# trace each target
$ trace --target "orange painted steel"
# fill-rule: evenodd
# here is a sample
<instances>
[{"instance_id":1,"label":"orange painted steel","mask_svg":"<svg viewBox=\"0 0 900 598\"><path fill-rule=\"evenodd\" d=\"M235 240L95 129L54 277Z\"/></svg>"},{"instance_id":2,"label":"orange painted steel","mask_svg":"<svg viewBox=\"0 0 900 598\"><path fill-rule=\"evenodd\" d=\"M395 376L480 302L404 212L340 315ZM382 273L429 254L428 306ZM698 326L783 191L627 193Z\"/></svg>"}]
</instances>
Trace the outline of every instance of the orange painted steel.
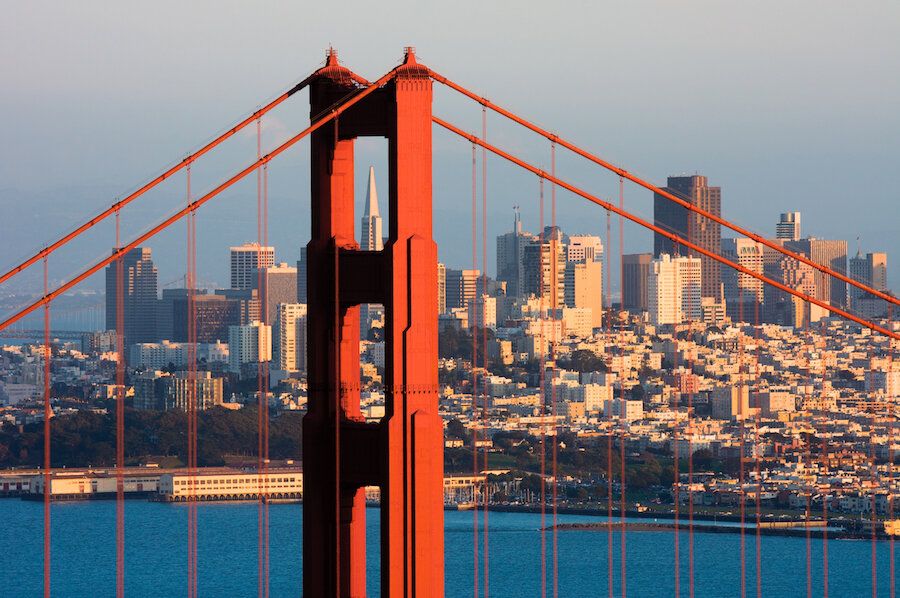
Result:
<instances>
[{"instance_id":1,"label":"orange painted steel","mask_svg":"<svg viewBox=\"0 0 900 598\"><path fill-rule=\"evenodd\" d=\"M713 259L727 266L799 298L845 318L873 331L894 339L900 340L899 334L854 315L840 308L834 307L822 301L798 291L705 249L673 233L620 209L613 204L590 194L545 172L518 158L436 117L432 117L433 122L460 136L529 171L536 175L554 183L608 210L624 217L675 242Z\"/></svg>"},{"instance_id":2,"label":"orange painted steel","mask_svg":"<svg viewBox=\"0 0 900 598\"><path fill-rule=\"evenodd\" d=\"M392 81L311 137L311 240L307 246L308 276L309 399L303 423L303 454L317 456L304 462L303 555L303 595L321 597L365 597L365 486L381 487L381 596L390 597L443 597L443 425L438 414L437 354L437 250L432 231L432 83L428 69L416 62L413 49L407 49L405 61L390 74ZM355 239L353 167L355 137L386 136L389 156L389 238L382 251L361 251ZM379 303L385 306L385 417L378 423L365 422L360 410L359 347L359 304ZM310 112L315 115L356 88L352 72L338 64L331 51L326 65L315 74L310 84Z\"/></svg>"},{"instance_id":3,"label":"orange painted steel","mask_svg":"<svg viewBox=\"0 0 900 598\"><path fill-rule=\"evenodd\" d=\"M255 171L257 167L270 161L310 134L329 122L386 83L394 76L393 71L374 83L330 111L326 111L321 118L299 133L287 140L269 153L258 159L181 210L119 249L110 256L98 262L75 277L9 317L0 324L0 330L4 329L65 292L160 232L198 208L217 195Z\"/></svg>"},{"instance_id":4,"label":"orange painted steel","mask_svg":"<svg viewBox=\"0 0 900 598\"><path fill-rule=\"evenodd\" d=\"M473 143L472 148L472 270L475 272L477 265L477 146ZM479 594L480 562L479 553L479 522L477 498L473 490L473 557L474 569L473 574L474 598L478 598ZM478 410L477 391L478 387L478 371L477 365L478 338L473 329L472 340L472 376L471 411L474 417ZM477 480L479 469L479 462L477 449L479 441L479 428L475 419L473 427L473 443L472 447L473 465L473 480Z\"/></svg>"},{"instance_id":5,"label":"orange painted steel","mask_svg":"<svg viewBox=\"0 0 900 598\"><path fill-rule=\"evenodd\" d=\"M116 468L116 564L117 577L116 592L117 598L123 598L125 585L124 578L125 574L124 569L125 554L124 541L124 404L125 392L124 388L125 372L124 321L124 262L122 257L116 261L116 348L117 352L116 375L116 443L117 447ZM120 246L120 213L117 209L115 218L116 228L116 248Z\"/></svg>"},{"instance_id":6,"label":"orange painted steel","mask_svg":"<svg viewBox=\"0 0 900 598\"><path fill-rule=\"evenodd\" d=\"M45 598L49 598L51 594L51 570L50 566L51 544L50 511L51 470L50 449L50 441L52 409L50 402L50 360L51 356L50 343L50 308L48 303L44 308L43 352L44 362L44 414L43 429L44 435L43 444L44 448L43 493L43 591ZM44 290L46 294L48 285L48 265L47 258L43 257Z\"/></svg>"},{"instance_id":7,"label":"orange painted steel","mask_svg":"<svg viewBox=\"0 0 900 598\"><path fill-rule=\"evenodd\" d=\"M52 253L59 248L121 209L132 201L172 176L237 133L263 115L269 112L294 94L305 88L310 81L308 77L249 116L173 166L121 200L115 202L110 207L15 267L0 276L0 284Z\"/></svg>"},{"instance_id":8,"label":"orange painted steel","mask_svg":"<svg viewBox=\"0 0 900 598\"><path fill-rule=\"evenodd\" d=\"M671 193L644 180L580 148L504 109L436 73L431 71L433 79L470 98L540 135L624 178L660 195L698 214L785 255L806 264L823 273L835 277L843 282L854 286L890 303L900 305L900 299L859 282L826 266L819 264L800 254L787 249L761 236L700 208Z\"/></svg>"}]
</instances>

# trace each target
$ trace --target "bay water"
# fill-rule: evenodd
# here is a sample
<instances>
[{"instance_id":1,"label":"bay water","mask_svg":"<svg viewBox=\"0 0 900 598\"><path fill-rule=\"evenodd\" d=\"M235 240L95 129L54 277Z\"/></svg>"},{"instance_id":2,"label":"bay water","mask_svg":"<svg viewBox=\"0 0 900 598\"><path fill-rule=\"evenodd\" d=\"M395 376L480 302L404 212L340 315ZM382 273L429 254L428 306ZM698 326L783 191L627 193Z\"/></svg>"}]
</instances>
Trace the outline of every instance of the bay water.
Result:
<instances>
[{"instance_id":1,"label":"bay water","mask_svg":"<svg viewBox=\"0 0 900 598\"><path fill-rule=\"evenodd\" d=\"M114 500L51 505L51 596L62 598L116 596L116 506ZM140 597L166 597L187 595L187 505L130 500L125 502L125 595ZM198 505L198 595L231 598L258 595L258 503L241 503L202 503ZM547 596L553 596L553 533L542 530L541 514L488 512L488 593L493 598L541 596L542 579L546 579ZM0 504L0 590L5 597L43 595L43 504L17 499L1 499ZM593 530L559 530L556 535L556 583L559 597L609 596L609 551L613 551L613 595L622 595L621 534ZM628 596L675 596L676 569L679 577L678 595L690 596L689 537L685 531L677 534L679 557L676 568L675 551L676 533L669 531L628 531L625 536L625 589ZM740 597L742 552L746 574L744 587L747 596L756 596L756 535L749 529L742 542L740 534L694 533L694 597ZM269 506L270 532L270 597L300 597L302 581L302 504L273 504ZM807 584L807 546L805 538L762 536L760 546L762 596L805 596ZM449 510L445 514L445 595L449 598L474 597L474 512ZM872 596L873 543L869 540L828 540L828 593L833 596ZM369 597L380 597L378 556L379 510L367 508L367 581ZM877 596L891 596L890 542L875 543ZM813 595L824 595L824 541L812 539L810 571ZM485 581L482 513L478 513L479 597ZM558 523L597 522L603 518L560 514Z\"/></svg>"}]
</instances>

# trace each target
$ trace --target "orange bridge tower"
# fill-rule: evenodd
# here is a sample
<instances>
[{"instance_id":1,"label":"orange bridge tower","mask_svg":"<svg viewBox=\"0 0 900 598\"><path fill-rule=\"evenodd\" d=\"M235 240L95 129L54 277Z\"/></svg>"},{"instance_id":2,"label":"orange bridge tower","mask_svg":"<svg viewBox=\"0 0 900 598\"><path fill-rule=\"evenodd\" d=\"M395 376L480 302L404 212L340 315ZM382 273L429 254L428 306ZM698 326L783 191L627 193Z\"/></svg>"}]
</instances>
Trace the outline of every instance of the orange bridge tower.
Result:
<instances>
[{"instance_id":1,"label":"orange bridge tower","mask_svg":"<svg viewBox=\"0 0 900 598\"><path fill-rule=\"evenodd\" d=\"M303 534L303 587L305 597L365 597L365 486L379 486L381 491L381 585L383 597L443 597L442 423L437 410L437 252L432 231L432 82L429 70L416 62L414 49L408 48L402 65L393 70L393 77L311 135L312 236L308 248L308 411L303 424L304 485ZM354 235L354 139L361 136L384 136L389 144L389 237L382 251L361 251ZM360 411L359 304L379 303L385 306L385 416L379 423L366 423ZM316 73L310 85L311 118L317 118L370 85L338 63L335 53L329 50L327 64Z\"/></svg>"}]
</instances>

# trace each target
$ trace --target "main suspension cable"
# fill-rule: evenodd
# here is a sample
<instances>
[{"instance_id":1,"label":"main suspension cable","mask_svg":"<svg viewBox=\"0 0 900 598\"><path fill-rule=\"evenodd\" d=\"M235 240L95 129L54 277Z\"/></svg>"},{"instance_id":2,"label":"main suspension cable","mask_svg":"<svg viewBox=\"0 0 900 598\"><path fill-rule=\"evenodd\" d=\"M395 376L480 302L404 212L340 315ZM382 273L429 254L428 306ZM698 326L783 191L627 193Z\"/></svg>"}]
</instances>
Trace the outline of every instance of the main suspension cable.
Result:
<instances>
[{"instance_id":1,"label":"main suspension cable","mask_svg":"<svg viewBox=\"0 0 900 598\"><path fill-rule=\"evenodd\" d=\"M886 336L900 340L899 334L854 315L843 309L832 306L820 300L791 288L751 269L744 267L662 228L628 212L621 210L616 206L553 176L510 154L474 136L469 134L433 115L432 121L471 142L481 145L495 154L551 182L604 208L621 215L645 228L653 231L696 252L781 290Z\"/></svg>"},{"instance_id":2,"label":"main suspension cable","mask_svg":"<svg viewBox=\"0 0 900 598\"><path fill-rule=\"evenodd\" d=\"M397 71L393 70L367 88L338 106L305 129L292 137L261 158L250 164L204 195L137 238L120 248L110 256L98 262L73 278L17 312L0 323L0 330L4 329L70 289L126 253L170 226L226 189L255 171L259 165L269 162L307 136L332 120L392 79Z\"/></svg>"},{"instance_id":3,"label":"main suspension cable","mask_svg":"<svg viewBox=\"0 0 900 598\"><path fill-rule=\"evenodd\" d=\"M900 305L900 299L855 280L824 265L815 262L799 253L789 250L776 243L690 203L663 188L658 187L632 174L625 170L599 158L545 130L475 94L431 70L431 75L434 80L445 85L538 134L622 177L672 201L697 214L713 221L789 257L793 258L823 273L837 278L843 282L854 286L896 305Z\"/></svg>"},{"instance_id":4,"label":"main suspension cable","mask_svg":"<svg viewBox=\"0 0 900 598\"><path fill-rule=\"evenodd\" d=\"M239 132L259 117L269 112L308 85L315 75L311 75L306 78L205 145L151 180L124 198L113 203L110 207L81 225L74 230L27 259L17 266L0 275L0 284L27 268L39 260L47 256L108 217L119 212L122 208L148 191L152 189L219 145Z\"/></svg>"}]
</instances>

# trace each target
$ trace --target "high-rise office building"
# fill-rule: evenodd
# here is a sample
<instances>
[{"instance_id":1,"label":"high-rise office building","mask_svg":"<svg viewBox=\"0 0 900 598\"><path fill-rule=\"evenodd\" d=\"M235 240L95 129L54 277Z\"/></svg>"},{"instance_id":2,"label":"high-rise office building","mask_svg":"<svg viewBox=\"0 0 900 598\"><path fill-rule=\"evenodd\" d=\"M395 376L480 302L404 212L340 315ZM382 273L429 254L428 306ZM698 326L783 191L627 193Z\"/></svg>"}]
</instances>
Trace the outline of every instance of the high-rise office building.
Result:
<instances>
[{"instance_id":1,"label":"high-rise office building","mask_svg":"<svg viewBox=\"0 0 900 598\"><path fill-rule=\"evenodd\" d=\"M561 231L557 229L546 231L543 237L528 243L525 247L522 263L523 275L523 293L525 297L532 295L543 299L545 309L558 309L564 305L565 297L565 280L566 248Z\"/></svg>"},{"instance_id":2,"label":"high-rise office building","mask_svg":"<svg viewBox=\"0 0 900 598\"><path fill-rule=\"evenodd\" d=\"M780 220L776 225L776 239L782 239L790 241L799 241L801 238L801 212L780 213Z\"/></svg>"},{"instance_id":3,"label":"high-rise office building","mask_svg":"<svg viewBox=\"0 0 900 598\"><path fill-rule=\"evenodd\" d=\"M496 262L497 272L496 277L498 281L506 283L506 296L515 299L521 298L523 294L524 279L523 262L525 247L536 239L535 236L521 230L522 226L518 206L514 206L514 222L513 231L496 237Z\"/></svg>"},{"instance_id":4,"label":"high-rise office building","mask_svg":"<svg viewBox=\"0 0 900 598\"><path fill-rule=\"evenodd\" d=\"M239 310L239 325L246 325L253 321L257 321L261 319L261 303L257 289L218 289L213 292L215 294L238 302Z\"/></svg>"},{"instance_id":5,"label":"high-rise office building","mask_svg":"<svg viewBox=\"0 0 900 598\"><path fill-rule=\"evenodd\" d=\"M377 194L375 185L374 172L374 168L370 166L369 173L366 207L361 222L360 250L369 251L379 251L383 250L383 242L382 219L379 214Z\"/></svg>"},{"instance_id":6,"label":"high-rise office building","mask_svg":"<svg viewBox=\"0 0 900 598\"><path fill-rule=\"evenodd\" d=\"M249 243L242 246L230 248L230 262L231 282L230 289L250 289L255 288L256 277L258 277L258 269L274 266L274 247L262 247L257 243Z\"/></svg>"},{"instance_id":7,"label":"high-rise office building","mask_svg":"<svg viewBox=\"0 0 900 598\"><path fill-rule=\"evenodd\" d=\"M763 285L763 308L762 318L765 322L795 327L804 325L807 321L816 321L825 313L822 309L811 305L797 297L770 285ZM816 296L817 292L816 270L808 265L768 247L763 247L763 271L765 276L806 295ZM776 239L775 242L784 246L789 241Z\"/></svg>"},{"instance_id":8,"label":"high-rise office building","mask_svg":"<svg viewBox=\"0 0 900 598\"><path fill-rule=\"evenodd\" d=\"M184 288L164 288L161 292L162 296L157 303L157 336L159 340L175 340L174 327L174 305L177 300L186 300L191 290ZM206 289L194 289L195 296L206 294Z\"/></svg>"},{"instance_id":9,"label":"high-rise office building","mask_svg":"<svg viewBox=\"0 0 900 598\"><path fill-rule=\"evenodd\" d=\"M843 274L847 274L847 242L842 240L823 240L810 237L796 241L786 241L784 246L794 251L801 253L815 263L826 266L835 271ZM816 270L816 287L815 298L836 307L845 307L847 302L847 286L845 282Z\"/></svg>"},{"instance_id":10,"label":"high-rise office building","mask_svg":"<svg viewBox=\"0 0 900 598\"><path fill-rule=\"evenodd\" d=\"M678 324L687 319L696 321L702 317L701 303L702 273L702 264L699 258L679 257L675 258L663 253L660 257L651 261L647 282L648 311L651 323L655 325Z\"/></svg>"},{"instance_id":11,"label":"high-rise office building","mask_svg":"<svg viewBox=\"0 0 900 598\"><path fill-rule=\"evenodd\" d=\"M574 235L569 237L569 242L567 246L567 261L579 263L589 261L599 262L603 260L604 250L601 237L590 235Z\"/></svg>"},{"instance_id":12,"label":"high-rise office building","mask_svg":"<svg viewBox=\"0 0 900 598\"><path fill-rule=\"evenodd\" d=\"M645 253L641 254L627 254L623 256L623 291L622 295L623 309L639 311L647 311L647 282L652 254Z\"/></svg>"},{"instance_id":13,"label":"high-rise office building","mask_svg":"<svg viewBox=\"0 0 900 598\"><path fill-rule=\"evenodd\" d=\"M564 289L565 305L570 308L589 308L591 312L591 327L595 328L602 326L603 307L603 263L599 261L585 261L578 263L570 261L566 263L564 279Z\"/></svg>"},{"instance_id":14,"label":"high-rise office building","mask_svg":"<svg viewBox=\"0 0 900 598\"><path fill-rule=\"evenodd\" d=\"M718 254L721 243L721 226L717 223L697 214L661 195L654 194L654 224L666 230L674 233L706 250ZM666 191L715 216L721 216L721 187L708 187L706 175L668 176ZM719 262L705 255L698 255L684 247L679 247L678 252L672 240L657 233L654 236L654 256L659 257L663 254L697 257L701 260L702 296L719 299L721 291Z\"/></svg>"},{"instance_id":15,"label":"high-rise office building","mask_svg":"<svg viewBox=\"0 0 900 598\"><path fill-rule=\"evenodd\" d=\"M204 343L210 343L228 340L229 327L240 325L241 310L239 301L218 294L214 295L197 294L193 295L193 305L189 302L189 298L187 294L172 299L173 334L171 340L178 342L188 342L188 323L193 317L195 342Z\"/></svg>"},{"instance_id":16,"label":"high-rise office building","mask_svg":"<svg viewBox=\"0 0 900 598\"><path fill-rule=\"evenodd\" d=\"M476 296L477 282L480 275L480 270L459 270L448 268L446 270L446 307L448 311L457 308L467 308L470 301Z\"/></svg>"},{"instance_id":17,"label":"high-rise office building","mask_svg":"<svg viewBox=\"0 0 900 598\"><path fill-rule=\"evenodd\" d=\"M260 319L263 323L273 324L276 317L276 311L278 303L297 303L297 268L288 266L285 262L263 269L257 275L252 277L252 289L257 287L263 308ZM262 289L258 288L261 281L263 285Z\"/></svg>"},{"instance_id":18,"label":"high-rise office building","mask_svg":"<svg viewBox=\"0 0 900 598\"><path fill-rule=\"evenodd\" d=\"M446 313L446 268L444 264L439 261L437 265L438 287L438 300L437 313L440 315Z\"/></svg>"},{"instance_id":19,"label":"high-rise office building","mask_svg":"<svg viewBox=\"0 0 900 598\"><path fill-rule=\"evenodd\" d=\"M725 264L721 264L721 274L726 310L726 315L734 321L755 322L757 303L761 304L763 300L764 283L751 275L743 273ZM721 255L728 260L748 270L761 274L763 273L763 246L748 238L722 238L721 243Z\"/></svg>"},{"instance_id":20,"label":"high-rise office building","mask_svg":"<svg viewBox=\"0 0 900 598\"><path fill-rule=\"evenodd\" d=\"M887 265L886 253L868 253L865 257L858 251L856 257L849 259L849 277L878 291L887 291ZM850 308L868 317L883 317L887 315L887 303L871 294L852 285L848 287L849 291Z\"/></svg>"},{"instance_id":21,"label":"high-rise office building","mask_svg":"<svg viewBox=\"0 0 900 598\"><path fill-rule=\"evenodd\" d=\"M137 247L126 253L122 258L121 298L124 342L126 346L136 343L157 341L157 270L152 261L150 248ZM106 326L108 330L117 329L119 298L118 294L119 286L118 274L119 268L117 262L112 262L105 271L106 283Z\"/></svg>"},{"instance_id":22,"label":"high-rise office building","mask_svg":"<svg viewBox=\"0 0 900 598\"><path fill-rule=\"evenodd\" d=\"M366 206L361 220L360 249L366 251L383 251L383 221L379 214L378 201L374 176L374 168L370 166L367 193ZM361 304L359 311L359 327L361 340L367 339L374 322L383 319L383 306L379 304Z\"/></svg>"}]
</instances>

